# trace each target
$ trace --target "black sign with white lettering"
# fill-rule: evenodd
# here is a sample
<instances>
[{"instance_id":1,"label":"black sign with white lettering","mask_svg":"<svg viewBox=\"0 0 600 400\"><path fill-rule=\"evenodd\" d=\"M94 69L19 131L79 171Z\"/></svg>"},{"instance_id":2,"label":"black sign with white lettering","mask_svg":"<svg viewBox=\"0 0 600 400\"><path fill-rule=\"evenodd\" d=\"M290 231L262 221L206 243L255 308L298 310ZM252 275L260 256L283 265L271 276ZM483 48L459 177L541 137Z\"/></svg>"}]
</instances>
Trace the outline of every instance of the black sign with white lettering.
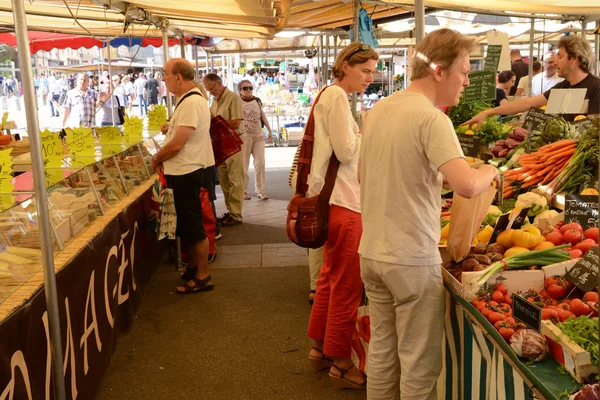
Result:
<instances>
[{"instance_id":1,"label":"black sign with white lettering","mask_svg":"<svg viewBox=\"0 0 600 400\"><path fill-rule=\"evenodd\" d=\"M569 194L565 196L565 223L577 222L582 226L584 230L593 227L598 227L599 209L599 202L598 204L599 197L596 195L583 195Z\"/></svg>"},{"instance_id":2,"label":"black sign with white lettering","mask_svg":"<svg viewBox=\"0 0 600 400\"><path fill-rule=\"evenodd\" d=\"M517 320L525 324L539 333L541 329L542 313L542 309L534 304L528 301L524 298L514 293L512 297L513 301L513 317Z\"/></svg>"},{"instance_id":3,"label":"black sign with white lettering","mask_svg":"<svg viewBox=\"0 0 600 400\"><path fill-rule=\"evenodd\" d=\"M588 292L594 289L599 283L599 275L600 249L597 247L592 247L586 253L565 275L565 279L577 287L585 292Z\"/></svg>"},{"instance_id":4,"label":"black sign with white lettering","mask_svg":"<svg viewBox=\"0 0 600 400\"><path fill-rule=\"evenodd\" d=\"M502 45L488 45L487 52L484 62L484 71L490 71L497 72L502 50Z\"/></svg>"},{"instance_id":5,"label":"black sign with white lettering","mask_svg":"<svg viewBox=\"0 0 600 400\"><path fill-rule=\"evenodd\" d=\"M509 217L510 213L505 214L500 217L497 221L495 228L491 237L488 244L494 244L499 234L504 231L508 229L519 229L522 225L530 209L531 208L526 208L521 210L521 211L516 217L513 215L514 219L511 224Z\"/></svg>"},{"instance_id":6,"label":"black sign with white lettering","mask_svg":"<svg viewBox=\"0 0 600 400\"><path fill-rule=\"evenodd\" d=\"M545 111L537 108L531 108L528 113L522 126L523 128L528 129L529 125L531 125L531 130L536 130L541 131L546 122L554 116L550 114L545 114Z\"/></svg>"},{"instance_id":7,"label":"black sign with white lettering","mask_svg":"<svg viewBox=\"0 0 600 400\"><path fill-rule=\"evenodd\" d=\"M457 133L458 140L465 156L472 157L478 157L479 155L481 143L480 138L474 135L460 134Z\"/></svg>"}]
</instances>

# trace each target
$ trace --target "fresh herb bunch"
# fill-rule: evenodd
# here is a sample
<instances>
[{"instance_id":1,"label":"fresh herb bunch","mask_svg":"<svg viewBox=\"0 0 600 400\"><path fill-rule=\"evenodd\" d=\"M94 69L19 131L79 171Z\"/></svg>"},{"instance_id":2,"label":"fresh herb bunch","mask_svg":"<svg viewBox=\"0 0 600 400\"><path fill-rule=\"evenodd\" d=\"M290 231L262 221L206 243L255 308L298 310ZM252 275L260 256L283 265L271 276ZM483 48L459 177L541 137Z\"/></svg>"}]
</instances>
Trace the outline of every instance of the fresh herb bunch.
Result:
<instances>
[{"instance_id":1,"label":"fresh herb bunch","mask_svg":"<svg viewBox=\"0 0 600 400\"><path fill-rule=\"evenodd\" d=\"M600 339L597 317L591 318L587 316L579 316L581 317L567 319L566 321L558 323L557 327L561 329L562 333L568 337L590 354L592 364L595 365L600 366L600 353L598 344Z\"/></svg>"},{"instance_id":2,"label":"fresh herb bunch","mask_svg":"<svg viewBox=\"0 0 600 400\"><path fill-rule=\"evenodd\" d=\"M475 132L475 135L479 137L482 144L487 145L495 142L499 140L505 140L513 129L511 125L506 125L499 121L496 116L491 116L486 118L486 119L482 125L480 130Z\"/></svg>"},{"instance_id":3,"label":"fresh herb bunch","mask_svg":"<svg viewBox=\"0 0 600 400\"><path fill-rule=\"evenodd\" d=\"M480 102L464 103L464 99L462 96L458 104L458 105L451 107L448 115L452 122L454 127L457 128L463 123L469 120L482 111L486 109L491 108L491 103L484 102Z\"/></svg>"}]
</instances>

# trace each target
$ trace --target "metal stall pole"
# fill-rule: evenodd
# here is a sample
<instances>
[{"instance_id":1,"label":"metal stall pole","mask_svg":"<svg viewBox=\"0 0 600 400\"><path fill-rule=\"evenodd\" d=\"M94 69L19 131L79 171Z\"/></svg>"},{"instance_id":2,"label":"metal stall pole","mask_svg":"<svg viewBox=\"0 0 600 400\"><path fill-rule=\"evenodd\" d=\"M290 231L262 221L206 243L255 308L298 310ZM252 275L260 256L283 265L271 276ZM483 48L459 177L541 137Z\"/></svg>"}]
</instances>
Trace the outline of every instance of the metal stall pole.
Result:
<instances>
[{"instance_id":1,"label":"metal stall pole","mask_svg":"<svg viewBox=\"0 0 600 400\"><path fill-rule=\"evenodd\" d=\"M186 59L186 55L185 42L183 35L180 39L180 40L181 58Z\"/></svg>"},{"instance_id":2,"label":"metal stall pole","mask_svg":"<svg viewBox=\"0 0 600 400\"><path fill-rule=\"evenodd\" d=\"M329 75L330 55L331 50L330 43L330 36L329 33L326 37L326 63L325 67L326 75L326 85L327 83L330 75Z\"/></svg>"},{"instance_id":3,"label":"metal stall pole","mask_svg":"<svg viewBox=\"0 0 600 400\"><path fill-rule=\"evenodd\" d=\"M108 85L110 85L111 104L111 108L112 126L116 126L116 118L114 104L116 98L114 92L115 88L112 87L112 68L111 47L109 41L106 45L108 65L108 69L109 75Z\"/></svg>"},{"instance_id":4,"label":"metal stall pole","mask_svg":"<svg viewBox=\"0 0 600 400\"><path fill-rule=\"evenodd\" d=\"M198 53L198 49L197 45L193 45L193 51L195 63L196 73L195 72L196 81L200 82L200 73L199 66Z\"/></svg>"},{"instance_id":5,"label":"metal stall pole","mask_svg":"<svg viewBox=\"0 0 600 400\"><path fill-rule=\"evenodd\" d=\"M534 34L535 22L535 18L532 18L531 21L530 34L530 38L529 51L530 59L528 67L529 67L528 73L529 77L528 84L528 92L530 96L532 92L533 67L533 63L534 41Z\"/></svg>"},{"instance_id":6,"label":"metal stall pole","mask_svg":"<svg viewBox=\"0 0 600 400\"><path fill-rule=\"evenodd\" d=\"M335 35L333 39L334 40L333 49L333 61L335 64L335 59L337 58L338 48L338 40L339 36L337 35Z\"/></svg>"},{"instance_id":7,"label":"metal stall pole","mask_svg":"<svg viewBox=\"0 0 600 400\"><path fill-rule=\"evenodd\" d=\"M323 34L319 35L319 50L318 54L319 66L319 90L323 88L325 86L324 82L325 82L324 76L325 74L324 70L323 55L324 51L323 38Z\"/></svg>"},{"instance_id":8,"label":"metal stall pole","mask_svg":"<svg viewBox=\"0 0 600 400\"><path fill-rule=\"evenodd\" d=\"M582 17L581 22L582 29L581 30L583 40L584 38L585 40L587 35L586 30L586 26L587 24L584 17L583 19Z\"/></svg>"},{"instance_id":9,"label":"metal stall pole","mask_svg":"<svg viewBox=\"0 0 600 400\"><path fill-rule=\"evenodd\" d=\"M168 51L169 47L168 38L167 28L165 26L162 30L163 48L163 71L169 58ZM172 99L170 95L167 95L167 113L169 118L171 117L172 113Z\"/></svg>"},{"instance_id":10,"label":"metal stall pole","mask_svg":"<svg viewBox=\"0 0 600 400\"><path fill-rule=\"evenodd\" d=\"M359 31L358 27L359 21L359 4L358 0L353 0L353 28L352 26L353 32L353 42L358 42ZM358 116L356 111L357 105L357 96L356 92L353 92L351 98L351 109L352 115L356 122Z\"/></svg>"},{"instance_id":11,"label":"metal stall pole","mask_svg":"<svg viewBox=\"0 0 600 400\"><path fill-rule=\"evenodd\" d=\"M600 34L596 34L598 35L594 35L595 55L595 74L597 77L600 73ZM600 20L596 22L596 28L600 27Z\"/></svg>"},{"instance_id":12,"label":"metal stall pole","mask_svg":"<svg viewBox=\"0 0 600 400\"><path fill-rule=\"evenodd\" d=\"M40 234L44 280L44 289L48 315L50 348L52 367L52 377L54 384L54 395L57 400L66 400L66 395L63 368L63 358L61 332L52 242L52 232L48 208L48 201L45 183L44 166L41 149L38 114L35 100L36 96L33 81L26 15L23 0L12 0L13 17L20 65L25 102L24 103L29 134L32 169L37 203L38 223Z\"/></svg>"},{"instance_id":13,"label":"metal stall pole","mask_svg":"<svg viewBox=\"0 0 600 400\"><path fill-rule=\"evenodd\" d=\"M424 0L414 0L415 14L415 36L417 45L422 41L425 35L425 9Z\"/></svg>"},{"instance_id":14,"label":"metal stall pole","mask_svg":"<svg viewBox=\"0 0 600 400\"><path fill-rule=\"evenodd\" d=\"M206 72L207 74L210 73L209 66L210 64L210 69L212 69L212 64L209 60L209 56L208 52L205 51L206 58L206 62L205 66L206 68Z\"/></svg>"}]
</instances>

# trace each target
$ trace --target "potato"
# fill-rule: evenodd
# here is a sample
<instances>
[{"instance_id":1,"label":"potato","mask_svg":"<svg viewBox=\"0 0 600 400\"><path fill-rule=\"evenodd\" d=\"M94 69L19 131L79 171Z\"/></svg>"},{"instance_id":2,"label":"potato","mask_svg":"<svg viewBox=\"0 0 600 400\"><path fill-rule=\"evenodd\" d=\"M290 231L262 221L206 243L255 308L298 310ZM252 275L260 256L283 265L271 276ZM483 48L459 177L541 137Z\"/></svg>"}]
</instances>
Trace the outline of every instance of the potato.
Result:
<instances>
[{"instance_id":1,"label":"potato","mask_svg":"<svg viewBox=\"0 0 600 400\"><path fill-rule=\"evenodd\" d=\"M502 246L498 244L494 244L489 246L488 247L489 252L504 254L505 250L506 249Z\"/></svg>"},{"instance_id":2,"label":"potato","mask_svg":"<svg viewBox=\"0 0 600 400\"><path fill-rule=\"evenodd\" d=\"M493 262L499 261L499 260L503 259L503 254L501 253L490 252L486 254L490 259Z\"/></svg>"},{"instance_id":3,"label":"potato","mask_svg":"<svg viewBox=\"0 0 600 400\"><path fill-rule=\"evenodd\" d=\"M474 272L482 271L486 269L485 266L483 266L479 264L473 269L473 273Z\"/></svg>"},{"instance_id":4,"label":"potato","mask_svg":"<svg viewBox=\"0 0 600 400\"><path fill-rule=\"evenodd\" d=\"M480 254L476 256L477 261L481 264L488 266L491 265L492 261L491 260L487 255Z\"/></svg>"},{"instance_id":5,"label":"potato","mask_svg":"<svg viewBox=\"0 0 600 400\"><path fill-rule=\"evenodd\" d=\"M478 260L473 258L469 258L467 259L461 263L462 270L465 271L473 271L474 267L480 264Z\"/></svg>"},{"instance_id":6,"label":"potato","mask_svg":"<svg viewBox=\"0 0 600 400\"><path fill-rule=\"evenodd\" d=\"M488 248L487 244L483 243L481 243L476 245L473 251L476 254L485 254L488 252Z\"/></svg>"}]
</instances>

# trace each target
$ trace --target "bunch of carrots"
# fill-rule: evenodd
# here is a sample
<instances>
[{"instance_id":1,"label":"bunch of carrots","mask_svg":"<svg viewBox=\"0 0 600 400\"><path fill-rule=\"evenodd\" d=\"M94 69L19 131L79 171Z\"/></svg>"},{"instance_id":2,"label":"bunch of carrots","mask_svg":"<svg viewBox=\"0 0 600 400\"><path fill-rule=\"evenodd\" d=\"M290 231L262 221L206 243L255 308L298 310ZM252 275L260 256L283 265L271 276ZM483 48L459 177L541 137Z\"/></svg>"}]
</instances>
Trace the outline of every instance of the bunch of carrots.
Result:
<instances>
[{"instance_id":1,"label":"bunch of carrots","mask_svg":"<svg viewBox=\"0 0 600 400\"><path fill-rule=\"evenodd\" d=\"M503 198L511 198L519 188L524 189L532 186L551 182L554 179L564 170L576 150L578 141L571 139L567 139L543 146L537 151L533 153L520 155L519 162L521 167L504 172L505 184Z\"/></svg>"},{"instance_id":2,"label":"bunch of carrots","mask_svg":"<svg viewBox=\"0 0 600 400\"><path fill-rule=\"evenodd\" d=\"M451 217L451 211L442 211L440 217L440 221L449 221Z\"/></svg>"}]
</instances>

